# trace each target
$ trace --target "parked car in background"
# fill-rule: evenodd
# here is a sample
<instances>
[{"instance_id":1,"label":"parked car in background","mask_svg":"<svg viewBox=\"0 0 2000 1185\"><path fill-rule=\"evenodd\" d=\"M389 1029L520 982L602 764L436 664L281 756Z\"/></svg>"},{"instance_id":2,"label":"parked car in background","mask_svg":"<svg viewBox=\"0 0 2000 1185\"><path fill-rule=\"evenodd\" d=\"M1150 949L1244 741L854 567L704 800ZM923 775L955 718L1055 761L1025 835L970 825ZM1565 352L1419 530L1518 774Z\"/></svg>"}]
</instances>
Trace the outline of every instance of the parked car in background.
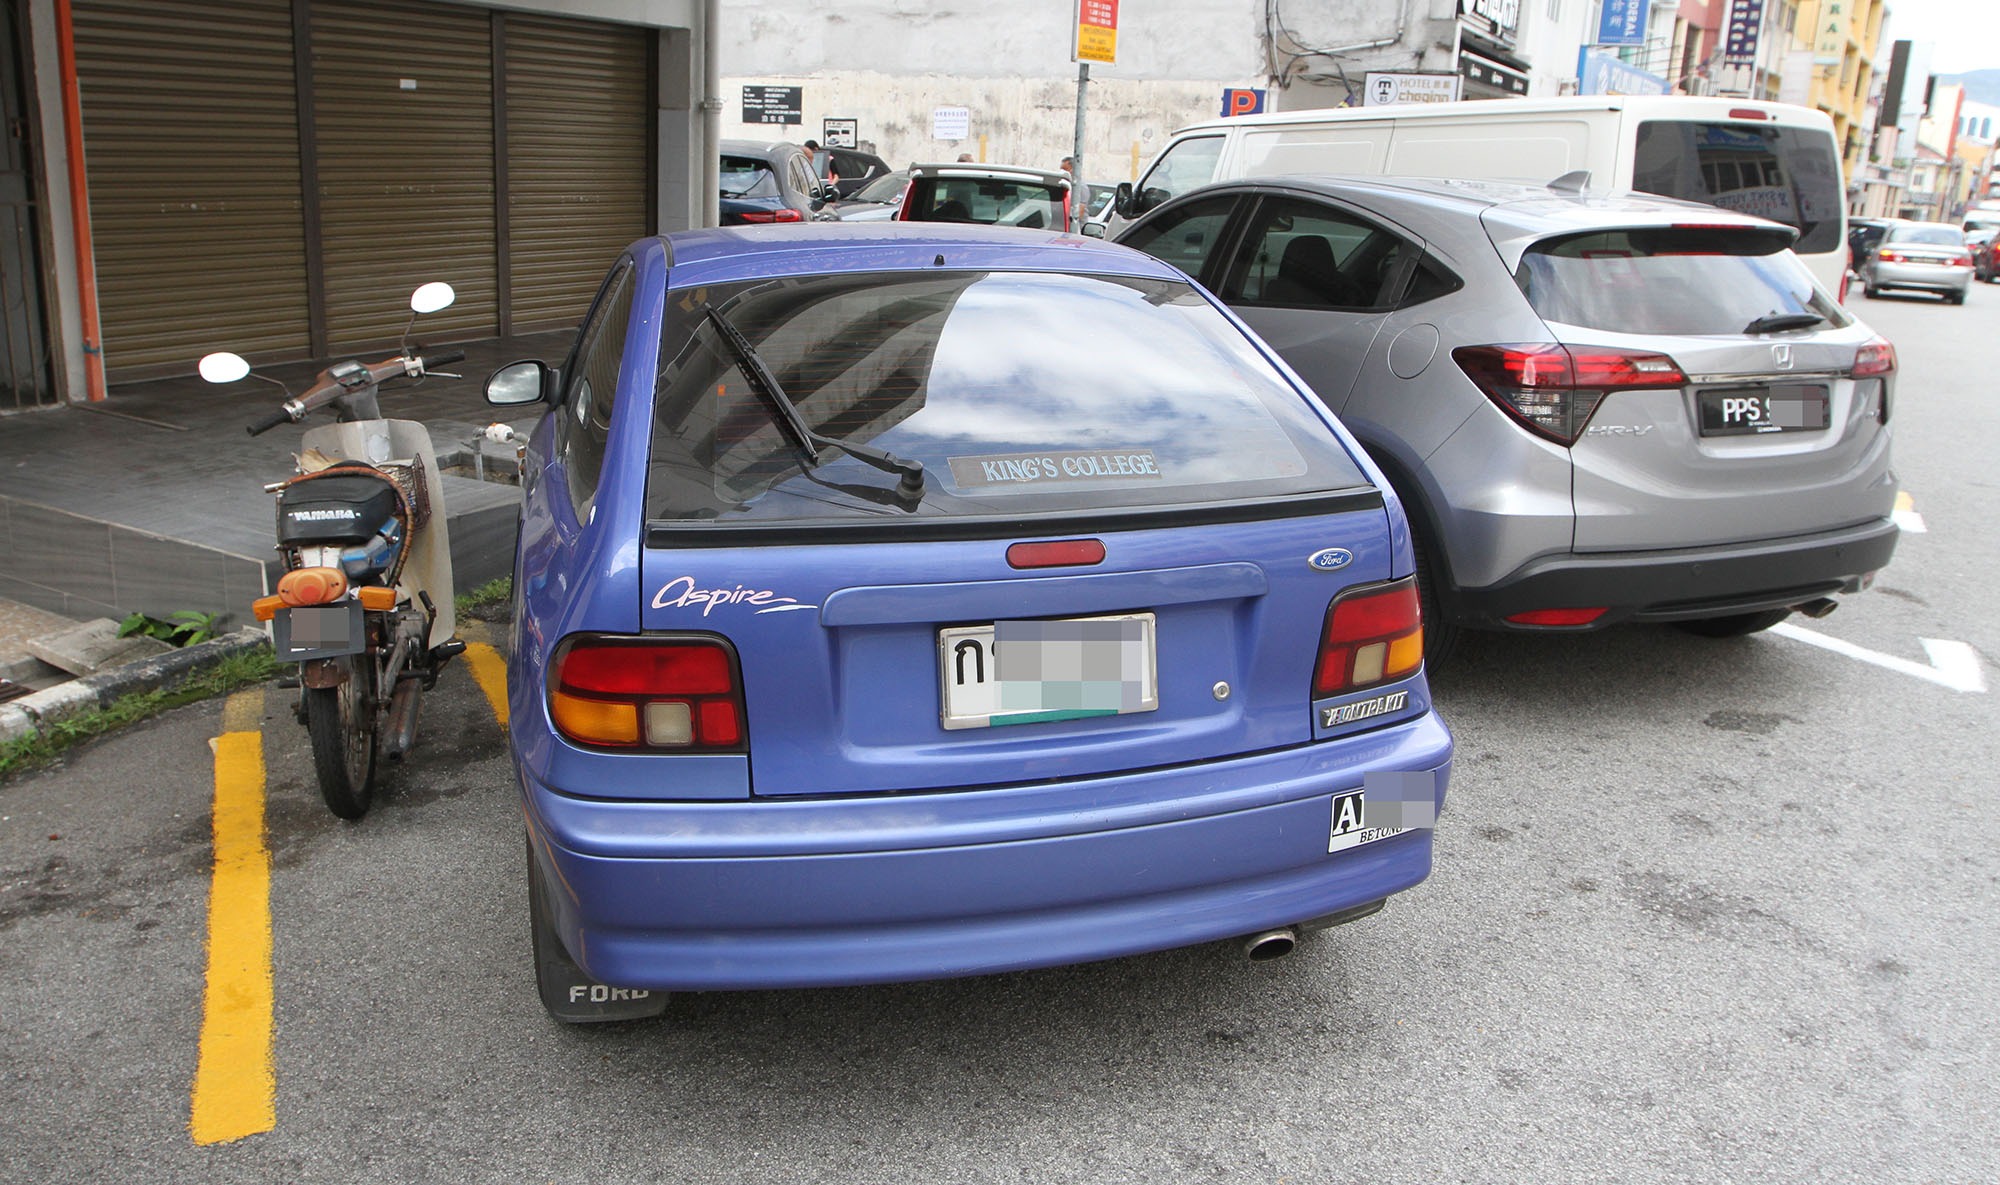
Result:
<instances>
[{"instance_id":1,"label":"parked car in background","mask_svg":"<svg viewBox=\"0 0 2000 1185\"><path fill-rule=\"evenodd\" d=\"M961 163L951 164L912 165L908 190L895 218L905 221L987 224L1063 232L1072 228L1069 176L1065 173L1020 167Z\"/></svg>"},{"instance_id":2,"label":"parked car in background","mask_svg":"<svg viewBox=\"0 0 2000 1185\"><path fill-rule=\"evenodd\" d=\"M1966 240L1973 263L1975 279L1991 283L2000 272L2000 260L1996 260L1995 242L2000 239L2000 228L1988 228L1966 232Z\"/></svg>"},{"instance_id":3,"label":"parked car in background","mask_svg":"<svg viewBox=\"0 0 2000 1185\"><path fill-rule=\"evenodd\" d=\"M832 217L823 210L832 195L832 189L814 175L809 156L800 146L785 142L769 143L725 139L720 146L720 190L719 213L721 225L793 223Z\"/></svg>"},{"instance_id":4,"label":"parked car in background","mask_svg":"<svg viewBox=\"0 0 2000 1185\"><path fill-rule=\"evenodd\" d=\"M1641 195L1606 197L1500 182L1291 177L1208 186L1166 204L1126 229L1118 240L1174 264L1215 292L1294 367L1379 462L1411 515L1432 661L1448 653L1461 628L1577 632L1629 621L1677 623L1696 633L1723 637L1768 628L1796 610L1823 615L1833 594L1859 591L1888 560L1896 541L1888 427L1895 356L1889 344L1836 305L1788 249L1792 229L1729 211Z\"/></svg>"},{"instance_id":5,"label":"parked car in background","mask_svg":"<svg viewBox=\"0 0 2000 1185\"><path fill-rule=\"evenodd\" d=\"M891 171L891 167L877 155L855 149L833 147L821 149L830 160L830 173L839 179L832 182L837 199L844 199Z\"/></svg>"},{"instance_id":6,"label":"parked car in background","mask_svg":"<svg viewBox=\"0 0 2000 1185\"><path fill-rule=\"evenodd\" d=\"M838 219L845 221L878 221L894 219L907 189L910 175L906 169L883 174L855 190L847 197L832 204L830 208Z\"/></svg>"},{"instance_id":7,"label":"parked car in background","mask_svg":"<svg viewBox=\"0 0 2000 1185\"><path fill-rule=\"evenodd\" d=\"M1240 936L1252 958L1283 953L1301 930L1362 918L1427 876L1452 743L1428 696L1409 541L1395 497L1330 413L1215 301L1160 261L1107 244L962 226L819 226L782 245L726 227L639 241L612 268L559 373L531 360L504 368L488 384L495 402L551 401L525 452L509 731L526 819L533 944L543 1004L566 1022L657 1013L663 990L819 986L969 975L1090 960Z\"/></svg>"},{"instance_id":8,"label":"parked car in background","mask_svg":"<svg viewBox=\"0 0 2000 1185\"><path fill-rule=\"evenodd\" d=\"M1858 275L1859 270L1873 250L1896 219L1870 218L1851 218L1848 222L1848 243L1851 253L1849 270Z\"/></svg>"},{"instance_id":9,"label":"parked car in background","mask_svg":"<svg viewBox=\"0 0 2000 1185\"><path fill-rule=\"evenodd\" d=\"M1890 289L1935 292L1949 303L1963 305L1973 278L1973 261L1961 229L1948 223L1900 221L1890 226L1859 271L1866 296L1873 298Z\"/></svg>"}]
</instances>

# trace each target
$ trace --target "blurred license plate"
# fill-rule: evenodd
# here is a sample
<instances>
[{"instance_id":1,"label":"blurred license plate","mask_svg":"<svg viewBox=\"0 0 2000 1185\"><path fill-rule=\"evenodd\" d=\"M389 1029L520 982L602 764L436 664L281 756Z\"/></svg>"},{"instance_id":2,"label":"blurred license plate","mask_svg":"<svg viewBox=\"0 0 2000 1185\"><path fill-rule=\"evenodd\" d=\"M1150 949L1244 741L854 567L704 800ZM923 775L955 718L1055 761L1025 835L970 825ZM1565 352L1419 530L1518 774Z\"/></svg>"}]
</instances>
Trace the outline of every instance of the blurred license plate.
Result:
<instances>
[{"instance_id":1,"label":"blurred license plate","mask_svg":"<svg viewBox=\"0 0 2000 1185\"><path fill-rule=\"evenodd\" d=\"M359 601L350 599L326 605L285 608L278 609L271 622L275 657L280 661L294 662L359 653L365 649L365 627L362 607Z\"/></svg>"},{"instance_id":2,"label":"blurred license plate","mask_svg":"<svg viewBox=\"0 0 2000 1185\"><path fill-rule=\"evenodd\" d=\"M938 630L942 726L947 729L993 727L1152 711L1158 707L1154 616L1150 612L1085 618L997 622Z\"/></svg>"},{"instance_id":3,"label":"blurred license plate","mask_svg":"<svg viewBox=\"0 0 2000 1185\"><path fill-rule=\"evenodd\" d=\"M1709 389L1698 391L1701 436L1713 436L1823 430L1828 426L1828 388L1821 384L1775 384L1768 387Z\"/></svg>"}]
</instances>

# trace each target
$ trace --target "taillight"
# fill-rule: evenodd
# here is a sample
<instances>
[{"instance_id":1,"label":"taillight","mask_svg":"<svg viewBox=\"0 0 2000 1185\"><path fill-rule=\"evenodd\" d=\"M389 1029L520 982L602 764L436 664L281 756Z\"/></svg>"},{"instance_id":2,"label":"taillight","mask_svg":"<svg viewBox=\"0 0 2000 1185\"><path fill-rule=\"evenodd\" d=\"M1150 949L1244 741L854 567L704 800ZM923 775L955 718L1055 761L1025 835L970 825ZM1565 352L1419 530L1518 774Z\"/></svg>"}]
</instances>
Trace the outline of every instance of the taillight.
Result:
<instances>
[{"instance_id":1,"label":"taillight","mask_svg":"<svg viewBox=\"0 0 2000 1185\"><path fill-rule=\"evenodd\" d=\"M588 746L675 751L740 751L744 744L744 713L734 657L728 647L716 639L582 636L565 641L556 652L550 668L548 702L550 718L564 738Z\"/></svg>"},{"instance_id":2,"label":"taillight","mask_svg":"<svg viewBox=\"0 0 2000 1185\"><path fill-rule=\"evenodd\" d=\"M1406 677L1422 666L1423 634L1418 595L1413 578L1361 587L1343 592L1328 608L1312 686L1314 699L1361 689Z\"/></svg>"},{"instance_id":3,"label":"taillight","mask_svg":"<svg viewBox=\"0 0 2000 1185\"><path fill-rule=\"evenodd\" d=\"M1906 257L1898 252L1878 250L1876 257L1881 262L1901 263L1906 261Z\"/></svg>"},{"instance_id":4,"label":"taillight","mask_svg":"<svg viewBox=\"0 0 2000 1185\"><path fill-rule=\"evenodd\" d=\"M1969 255L1962 255L1952 259L1950 263L1954 266L1968 267L1972 266L1972 261Z\"/></svg>"},{"instance_id":5,"label":"taillight","mask_svg":"<svg viewBox=\"0 0 2000 1185\"><path fill-rule=\"evenodd\" d=\"M804 220L803 214L798 210L786 208L773 211L754 211L744 212L739 215L746 223L780 223L799 222Z\"/></svg>"},{"instance_id":6,"label":"taillight","mask_svg":"<svg viewBox=\"0 0 2000 1185\"><path fill-rule=\"evenodd\" d=\"M1602 347L1566 346L1556 342L1458 347L1452 357L1472 381L1499 406L1534 431L1566 446L1575 443L1603 397L1613 389L1678 387L1687 379L1672 358L1662 354Z\"/></svg>"},{"instance_id":7,"label":"taillight","mask_svg":"<svg viewBox=\"0 0 2000 1185\"><path fill-rule=\"evenodd\" d=\"M1896 355L1892 344L1885 339L1878 337L1858 348L1851 376L1858 378L1889 373L1896 369Z\"/></svg>"}]
</instances>

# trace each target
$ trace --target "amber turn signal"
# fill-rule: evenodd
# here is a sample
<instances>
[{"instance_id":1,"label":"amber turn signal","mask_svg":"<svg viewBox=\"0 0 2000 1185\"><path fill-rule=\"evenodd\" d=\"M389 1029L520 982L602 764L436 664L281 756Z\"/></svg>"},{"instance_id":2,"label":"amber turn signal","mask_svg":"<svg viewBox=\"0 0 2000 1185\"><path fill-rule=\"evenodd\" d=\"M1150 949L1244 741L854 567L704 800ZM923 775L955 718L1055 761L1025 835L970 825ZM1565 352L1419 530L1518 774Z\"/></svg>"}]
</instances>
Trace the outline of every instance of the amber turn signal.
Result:
<instances>
[{"instance_id":1,"label":"amber turn signal","mask_svg":"<svg viewBox=\"0 0 2000 1185\"><path fill-rule=\"evenodd\" d=\"M285 605L284 599L275 593L256 599L252 606L254 617L261 622L267 622L273 619L277 610Z\"/></svg>"},{"instance_id":2,"label":"amber turn signal","mask_svg":"<svg viewBox=\"0 0 2000 1185\"><path fill-rule=\"evenodd\" d=\"M396 588L381 586L368 586L357 589L357 596L365 610L379 612L394 609L398 599L398 594Z\"/></svg>"}]
</instances>

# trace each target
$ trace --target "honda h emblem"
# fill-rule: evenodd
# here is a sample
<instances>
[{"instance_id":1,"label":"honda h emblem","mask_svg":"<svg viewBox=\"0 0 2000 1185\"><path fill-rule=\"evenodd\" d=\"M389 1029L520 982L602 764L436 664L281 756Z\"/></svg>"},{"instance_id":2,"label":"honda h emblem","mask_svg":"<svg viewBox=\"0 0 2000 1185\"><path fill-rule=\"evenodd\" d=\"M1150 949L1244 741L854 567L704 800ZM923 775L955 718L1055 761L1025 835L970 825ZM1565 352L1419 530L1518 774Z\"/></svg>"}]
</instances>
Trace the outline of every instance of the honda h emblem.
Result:
<instances>
[{"instance_id":1,"label":"honda h emblem","mask_svg":"<svg viewBox=\"0 0 2000 1185\"><path fill-rule=\"evenodd\" d=\"M1791 344L1773 344L1772 351L1775 368L1781 370L1790 370L1793 365L1793 353Z\"/></svg>"}]
</instances>

